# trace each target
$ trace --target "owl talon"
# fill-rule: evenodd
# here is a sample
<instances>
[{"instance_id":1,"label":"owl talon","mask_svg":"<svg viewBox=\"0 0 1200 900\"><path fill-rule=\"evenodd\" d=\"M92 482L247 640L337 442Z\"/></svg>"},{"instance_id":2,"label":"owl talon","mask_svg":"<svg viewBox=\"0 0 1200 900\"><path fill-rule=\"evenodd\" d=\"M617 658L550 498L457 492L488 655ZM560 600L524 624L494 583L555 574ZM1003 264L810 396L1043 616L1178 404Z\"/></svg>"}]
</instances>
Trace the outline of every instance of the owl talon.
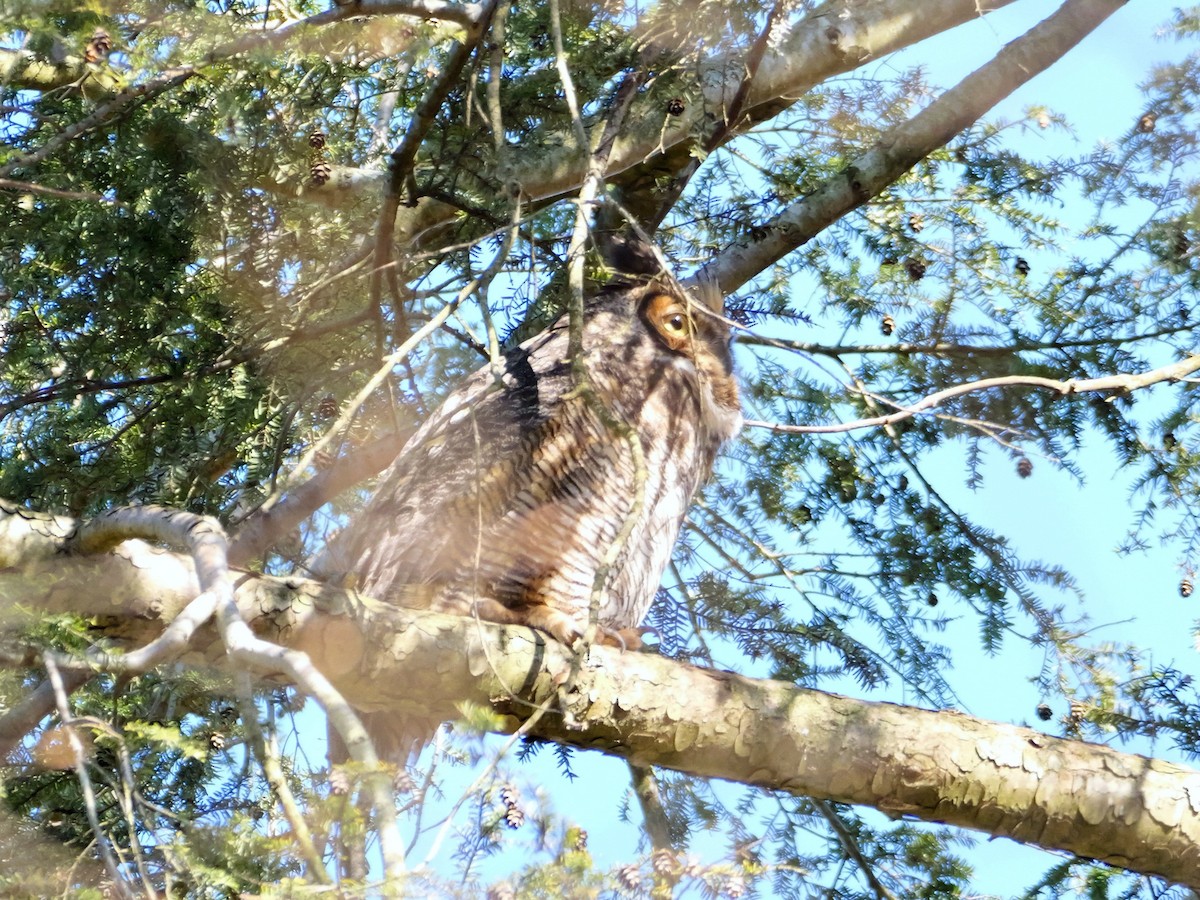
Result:
<instances>
[{"instance_id":1,"label":"owl talon","mask_svg":"<svg viewBox=\"0 0 1200 900\"><path fill-rule=\"evenodd\" d=\"M603 645L617 647L624 651L637 651L643 648L642 629L637 627L630 627L614 630L601 626L598 643Z\"/></svg>"},{"instance_id":2,"label":"owl talon","mask_svg":"<svg viewBox=\"0 0 1200 900\"><path fill-rule=\"evenodd\" d=\"M574 618L566 614L545 606L530 608L523 624L544 631L557 641L569 647L574 645L583 635L583 630L579 628Z\"/></svg>"}]
</instances>

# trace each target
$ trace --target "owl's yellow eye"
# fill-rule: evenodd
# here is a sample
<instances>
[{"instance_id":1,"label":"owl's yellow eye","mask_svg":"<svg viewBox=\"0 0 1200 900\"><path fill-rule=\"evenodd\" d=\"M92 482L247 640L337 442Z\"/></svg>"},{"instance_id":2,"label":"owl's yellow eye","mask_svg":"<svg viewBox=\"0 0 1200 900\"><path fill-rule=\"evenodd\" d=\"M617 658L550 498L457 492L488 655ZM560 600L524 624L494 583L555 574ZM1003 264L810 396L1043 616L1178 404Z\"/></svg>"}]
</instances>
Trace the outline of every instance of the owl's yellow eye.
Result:
<instances>
[{"instance_id":1,"label":"owl's yellow eye","mask_svg":"<svg viewBox=\"0 0 1200 900\"><path fill-rule=\"evenodd\" d=\"M684 352L690 344L693 325L686 306L680 299L668 294L656 294L649 298L643 308L643 314L648 325L653 328L672 350Z\"/></svg>"},{"instance_id":2,"label":"owl's yellow eye","mask_svg":"<svg viewBox=\"0 0 1200 900\"><path fill-rule=\"evenodd\" d=\"M688 332L688 324L686 316L682 313L676 312L665 316L662 320L662 326L667 333L682 337Z\"/></svg>"}]
</instances>

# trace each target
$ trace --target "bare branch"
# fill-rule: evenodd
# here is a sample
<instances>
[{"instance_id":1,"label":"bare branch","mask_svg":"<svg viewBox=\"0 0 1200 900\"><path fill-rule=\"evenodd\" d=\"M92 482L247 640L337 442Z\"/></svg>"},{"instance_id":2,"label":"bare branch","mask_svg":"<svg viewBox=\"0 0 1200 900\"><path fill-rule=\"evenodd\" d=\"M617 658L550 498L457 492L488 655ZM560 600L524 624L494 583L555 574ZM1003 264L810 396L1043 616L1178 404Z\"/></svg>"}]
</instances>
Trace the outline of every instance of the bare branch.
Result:
<instances>
[{"instance_id":1,"label":"bare branch","mask_svg":"<svg viewBox=\"0 0 1200 900\"><path fill-rule=\"evenodd\" d=\"M73 717L70 711L67 690L54 660L47 654L45 664L53 690L63 731L72 755L72 764L83 795L86 815L95 841L114 889L122 897L132 897L129 888L121 874L108 837L99 821L94 790L86 763L87 757L81 740L73 723Z\"/></svg>"},{"instance_id":2,"label":"bare branch","mask_svg":"<svg viewBox=\"0 0 1200 900\"><path fill-rule=\"evenodd\" d=\"M1015 387L1033 387L1054 391L1065 396L1082 393L1109 392L1124 394L1162 382L1175 382L1185 380L1187 375L1200 370L1200 354L1190 356L1174 364L1137 374L1120 374L1096 378L1061 381L1037 376L1005 376L983 379L954 386L930 395L915 404L901 408L895 413L850 422L825 425L790 425L752 420L744 421L747 427L762 428L780 433L813 434L841 433L871 427L888 426L938 406L945 401L964 394L996 388Z\"/></svg>"},{"instance_id":3,"label":"bare branch","mask_svg":"<svg viewBox=\"0 0 1200 900\"><path fill-rule=\"evenodd\" d=\"M885 133L877 144L812 193L789 206L765 226L764 238L728 248L703 268L715 279L728 294L855 208L863 205L930 153L964 130L1016 89L1053 64L1124 4L1124 0L1067 0L1059 10L1002 49L995 58L952 87L914 117Z\"/></svg>"},{"instance_id":4,"label":"bare branch","mask_svg":"<svg viewBox=\"0 0 1200 900\"><path fill-rule=\"evenodd\" d=\"M736 343L751 346L764 346L815 355L837 357L851 355L891 355L902 356L925 355L945 357L997 357L1012 356L1026 352L1038 352L1108 346L1122 346L1138 342L1188 333L1196 330L1200 325L1194 324L1163 327L1140 334L1045 341L1030 341L1014 340L1011 344L997 345L978 345L954 342L833 345L766 337L734 322L728 322L739 334L735 339Z\"/></svg>"}]
</instances>

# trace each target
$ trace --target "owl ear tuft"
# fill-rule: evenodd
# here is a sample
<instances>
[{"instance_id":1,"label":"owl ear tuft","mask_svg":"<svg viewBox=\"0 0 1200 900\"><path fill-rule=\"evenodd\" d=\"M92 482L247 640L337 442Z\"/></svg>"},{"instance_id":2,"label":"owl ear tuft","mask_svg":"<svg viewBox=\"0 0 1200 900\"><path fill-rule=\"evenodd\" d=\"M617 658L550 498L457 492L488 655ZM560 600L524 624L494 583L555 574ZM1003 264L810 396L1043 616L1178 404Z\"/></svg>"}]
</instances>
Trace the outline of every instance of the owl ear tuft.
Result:
<instances>
[{"instance_id":1,"label":"owl ear tuft","mask_svg":"<svg viewBox=\"0 0 1200 900\"><path fill-rule=\"evenodd\" d=\"M709 311L717 315L722 315L724 311L724 297L715 278L700 273L692 281L690 286L693 299Z\"/></svg>"},{"instance_id":2,"label":"owl ear tuft","mask_svg":"<svg viewBox=\"0 0 1200 900\"><path fill-rule=\"evenodd\" d=\"M657 276L667 272L661 252L654 246L630 230L623 234L611 232L602 237L597 235L597 245L607 265L619 274L638 276Z\"/></svg>"}]
</instances>

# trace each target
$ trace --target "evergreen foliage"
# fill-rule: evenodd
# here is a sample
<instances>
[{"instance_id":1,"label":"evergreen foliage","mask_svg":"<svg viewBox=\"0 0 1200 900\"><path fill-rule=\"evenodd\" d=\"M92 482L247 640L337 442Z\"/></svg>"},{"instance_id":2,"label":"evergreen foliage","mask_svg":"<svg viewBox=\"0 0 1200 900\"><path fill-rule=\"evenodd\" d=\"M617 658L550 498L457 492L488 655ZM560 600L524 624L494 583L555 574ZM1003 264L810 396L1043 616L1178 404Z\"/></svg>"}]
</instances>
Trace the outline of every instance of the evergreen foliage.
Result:
<instances>
[{"instance_id":1,"label":"evergreen foliage","mask_svg":"<svg viewBox=\"0 0 1200 900\"><path fill-rule=\"evenodd\" d=\"M50 0L5 6L0 25L0 496L39 510L83 517L127 503L157 503L214 516L233 531L279 491L423 417L500 342L519 340L562 309L575 197L583 175L568 98L597 140L629 77L640 78L626 133L663 135L662 149L611 172L601 217L619 222L621 207L653 226L667 258L686 275L732 248L754 249L775 232L774 217L840 179L864 153L940 95L916 47L901 56L827 72L797 98L756 97L714 147L723 112L705 89L723 77L736 86L768 17L761 5L688 0L484 4L453 7L492 19L483 39L450 15L373 15L336 4L328 21L293 25L325 10L313 2L105 3ZM1023 121L979 120L850 211L820 225L730 293L747 418L841 432L793 433L750 427L731 448L692 514L649 621L665 656L818 688L954 709L971 661L953 667L946 629L968 617L986 654L1033 646L1042 667L1018 674L1063 717L1047 725L1069 736L1195 758L1200 735L1192 660L1162 659L1153 648L1102 642L1081 625L1077 578L1052 546L1030 556L959 503L946 487L1059 469L1084 482L1083 449L1099 442L1134 475L1125 552L1169 546L1189 587L1200 551L1200 416L1194 378L1148 389L1063 393L1013 384L958 394L919 416L852 430L849 426L982 379L1089 379L1150 371L1195 355L1200 314L1200 144L1200 10L1182 9L1163 28L1180 42L1146 75L1144 109L1117 141L1061 152L1071 115L1036 106ZM947 898L973 894L972 838L840 806L659 772L659 789L675 852L642 844L611 866L528 766L589 779L585 753L530 744L484 773L433 867L412 876L413 896L813 896ZM274 889L295 897L318 882L279 810L262 758L276 756L331 872L344 865L343 895L369 894L376 871L344 864L376 824L324 770L314 716L289 689L235 683L182 661L138 678L96 677L71 697L94 746L88 761L100 823L133 886L173 897L231 897ZM96 897L103 878L78 778L53 715L23 742L0 784L0 894ZM395 777L406 832L420 838L496 749L468 730L494 723L467 709L468 728L439 741L439 763ZM82 653L106 624L4 610L24 649L5 653L0 709L10 708L43 679L39 647ZM1051 859L1027 881L1027 896L1166 897L1163 883L1082 860ZM272 574L304 575L303 561L362 503L370 484L344 491L253 563ZM837 6L795 0L765 43L772 50ZM14 862L44 841L70 851L48 869ZM393 355L449 303L455 314L401 358ZM554 57L559 31L573 83L565 88ZM418 141L407 171L387 167L408 141ZM617 811L624 787L593 792ZM455 41L466 41L466 64L454 78ZM256 739L248 714L286 751ZM634 835L642 812L621 811ZM592 253L587 277L606 274Z\"/></svg>"}]
</instances>

